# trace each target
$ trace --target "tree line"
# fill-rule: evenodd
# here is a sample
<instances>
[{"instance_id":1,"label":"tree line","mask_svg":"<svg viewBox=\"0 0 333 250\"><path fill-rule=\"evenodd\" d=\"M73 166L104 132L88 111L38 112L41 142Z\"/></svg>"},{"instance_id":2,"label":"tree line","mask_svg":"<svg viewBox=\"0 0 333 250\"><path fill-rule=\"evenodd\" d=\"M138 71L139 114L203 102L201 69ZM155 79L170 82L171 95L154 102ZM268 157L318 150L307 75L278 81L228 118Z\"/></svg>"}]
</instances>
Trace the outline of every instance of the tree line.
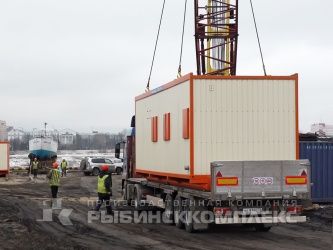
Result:
<instances>
[{"instance_id":1,"label":"tree line","mask_svg":"<svg viewBox=\"0 0 333 250\"><path fill-rule=\"evenodd\" d=\"M75 136L72 144L65 144L61 143L57 136L53 136L53 139L58 142L58 150L105 150L114 149L116 143L126 140L126 130L124 130L116 134L103 133L99 133L88 135L82 135L78 133ZM29 141L34 137L30 134L25 134L22 139L16 138L10 140L10 151L24 151L29 149Z\"/></svg>"}]
</instances>

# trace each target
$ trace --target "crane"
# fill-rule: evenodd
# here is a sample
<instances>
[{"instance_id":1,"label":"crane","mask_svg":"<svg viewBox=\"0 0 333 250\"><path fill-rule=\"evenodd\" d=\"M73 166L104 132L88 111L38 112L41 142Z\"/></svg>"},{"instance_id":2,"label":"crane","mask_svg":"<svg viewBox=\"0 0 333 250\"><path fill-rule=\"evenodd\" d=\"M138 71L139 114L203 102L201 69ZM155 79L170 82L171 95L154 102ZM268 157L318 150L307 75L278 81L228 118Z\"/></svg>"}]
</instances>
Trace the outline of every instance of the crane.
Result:
<instances>
[{"instance_id":1,"label":"crane","mask_svg":"<svg viewBox=\"0 0 333 250\"><path fill-rule=\"evenodd\" d=\"M197 75L236 75L237 44L238 34L238 0L194 0L195 18L195 43L196 53ZM153 57L147 84L146 91L149 91L150 79L153 67L155 55L165 3L165 0L164 0L162 10ZM182 40L180 60L178 70L178 77L181 76L181 59L182 55L183 39ZM184 34L184 30L185 16L184 19L182 37ZM186 5L187 1L185 1L185 11L184 15L186 14Z\"/></svg>"},{"instance_id":2,"label":"crane","mask_svg":"<svg viewBox=\"0 0 333 250\"><path fill-rule=\"evenodd\" d=\"M194 4L195 12L195 38L197 73L199 75L236 75L237 44L238 34L238 0L207 0L205 1L195 0Z\"/></svg>"}]
</instances>

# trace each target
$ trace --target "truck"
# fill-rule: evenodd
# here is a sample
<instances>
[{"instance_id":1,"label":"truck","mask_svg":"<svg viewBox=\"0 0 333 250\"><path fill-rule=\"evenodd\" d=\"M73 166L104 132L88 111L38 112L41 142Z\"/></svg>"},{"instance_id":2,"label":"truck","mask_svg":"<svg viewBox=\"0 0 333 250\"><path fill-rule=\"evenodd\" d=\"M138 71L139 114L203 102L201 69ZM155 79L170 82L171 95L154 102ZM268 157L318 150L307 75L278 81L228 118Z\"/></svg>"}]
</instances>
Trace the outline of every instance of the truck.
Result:
<instances>
[{"instance_id":1,"label":"truck","mask_svg":"<svg viewBox=\"0 0 333 250\"><path fill-rule=\"evenodd\" d=\"M260 231L269 231L271 227L283 223L297 223L306 221L306 217L302 213L302 203L311 199L310 166L309 160L299 160L298 117L298 75L284 76L201 76L189 74L135 97L135 115L131 120L132 131L126 141L116 145L116 158L124 158L123 178L123 198L141 212L153 208L160 208L167 222L188 231L207 230L210 224L230 224L249 225Z\"/></svg>"},{"instance_id":2,"label":"truck","mask_svg":"<svg viewBox=\"0 0 333 250\"><path fill-rule=\"evenodd\" d=\"M9 174L9 165L10 167L9 158L10 146L9 142L0 142L0 175L5 175Z\"/></svg>"}]
</instances>

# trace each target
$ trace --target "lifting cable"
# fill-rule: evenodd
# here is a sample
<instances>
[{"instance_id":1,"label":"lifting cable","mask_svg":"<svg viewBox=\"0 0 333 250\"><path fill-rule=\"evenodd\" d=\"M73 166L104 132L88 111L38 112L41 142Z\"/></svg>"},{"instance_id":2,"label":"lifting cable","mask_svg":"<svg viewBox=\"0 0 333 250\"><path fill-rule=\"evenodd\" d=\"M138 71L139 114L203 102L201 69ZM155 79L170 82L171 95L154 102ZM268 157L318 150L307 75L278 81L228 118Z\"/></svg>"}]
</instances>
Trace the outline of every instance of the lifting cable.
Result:
<instances>
[{"instance_id":1,"label":"lifting cable","mask_svg":"<svg viewBox=\"0 0 333 250\"><path fill-rule=\"evenodd\" d=\"M261 47L258 33L257 26L255 18L254 11L252 3L252 0L250 0L250 1L252 12L254 22L257 36L258 43L260 51L262 63L263 67L264 75L267 76L264 62L262 51Z\"/></svg>"},{"instance_id":2,"label":"lifting cable","mask_svg":"<svg viewBox=\"0 0 333 250\"><path fill-rule=\"evenodd\" d=\"M163 2L163 4L160 20L157 36L155 44L155 48L154 50L152 62L150 70L150 72L146 88L146 92L150 91L149 87L151 75L154 62L155 55L158 41L160 30L162 20L164 9L165 4L165 0Z\"/></svg>"},{"instance_id":3,"label":"lifting cable","mask_svg":"<svg viewBox=\"0 0 333 250\"><path fill-rule=\"evenodd\" d=\"M183 21L182 35L181 44L180 56L179 63L177 78L181 77L182 76L181 71L181 64L182 56L183 46L184 32L185 24L186 16L187 0L185 0L184 16Z\"/></svg>"}]
</instances>

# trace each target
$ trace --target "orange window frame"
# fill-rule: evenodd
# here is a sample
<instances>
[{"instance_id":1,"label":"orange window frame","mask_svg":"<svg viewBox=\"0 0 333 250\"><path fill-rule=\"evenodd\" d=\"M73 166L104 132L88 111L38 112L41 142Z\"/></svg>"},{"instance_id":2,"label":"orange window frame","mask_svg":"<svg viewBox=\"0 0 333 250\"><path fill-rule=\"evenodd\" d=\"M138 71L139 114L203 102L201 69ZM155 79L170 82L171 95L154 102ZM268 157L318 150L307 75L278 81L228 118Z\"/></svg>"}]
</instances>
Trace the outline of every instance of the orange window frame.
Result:
<instances>
[{"instance_id":1,"label":"orange window frame","mask_svg":"<svg viewBox=\"0 0 333 250\"><path fill-rule=\"evenodd\" d=\"M183 132L182 134L184 139L188 139L190 138L189 125L190 125L189 122L189 108L185 108L187 109L183 109L182 115L183 123Z\"/></svg>"},{"instance_id":2,"label":"orange window frame","mask_svg":"<svg viewBox=\"0 0 333 250\"><path fill-rule=\"evenodd\" d=\"M153 142L157 142L158 140L158 116L156 116L151 118L151 141Z\"/></svg>"},{"instance_id":3,"label":"orange window frame","mask_svg":"<svg viewBox=\"0 0 333 250\"><path fill-rule=\"evenodd\" d=\"M164 113L163 122L163 137L164 141L170 141L171 136L170 131L170 113L166 113L165 115Z\"/></svg>"}]
</instances>

